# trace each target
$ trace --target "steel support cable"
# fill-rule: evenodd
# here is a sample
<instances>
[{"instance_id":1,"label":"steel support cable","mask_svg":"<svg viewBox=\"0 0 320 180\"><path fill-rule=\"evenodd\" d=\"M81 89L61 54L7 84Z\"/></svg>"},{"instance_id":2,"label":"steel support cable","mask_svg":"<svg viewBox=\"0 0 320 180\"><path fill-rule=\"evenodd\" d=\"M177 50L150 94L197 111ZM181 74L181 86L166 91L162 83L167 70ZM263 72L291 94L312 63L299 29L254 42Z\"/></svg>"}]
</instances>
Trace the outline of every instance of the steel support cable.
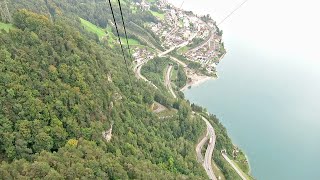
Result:
<instances>
[{"instance_id":1,"label":"steel support cable","mask_svg":"<svg viewBox=\"0 0 320 180\"><path fill-rule=\"evenodd\" d=\"M132 59L132 55L128 40L128 38L125 24L123 16L123 13L120 0L118 0L119 7L122 20L122 24L124 29L126 41L128 50L129 50L129 54L131 59Z\"/></svg>"},{"instance_id":2,"label":"steel support cable","mask_svg":"<svg viewBox=\"0 0 320 180\"><path fill-rule=\"evenodd\" d=\"M132 87L131 79L130 75L127 61L125 55L123 47L120 36L118 28L115 17L113 9L111 2L111 0L108 0L110 7L113 19L117 34L118 38L118 42L119 41L123 56L126 66L127 72L128 73L130 86Z\"/></svg>"},{"instance_id":3,"label":"steel support cable","mask_svg":"<svg viewBox=\"0 0 320 180\"><path fill-rule=\"evenodd\" d=\"M238 10L249 0L246 0L244 1L238 6L230 13L219 23L218 22L218 26L224 22L225 21Z\"/></svg>"}]
</instances>

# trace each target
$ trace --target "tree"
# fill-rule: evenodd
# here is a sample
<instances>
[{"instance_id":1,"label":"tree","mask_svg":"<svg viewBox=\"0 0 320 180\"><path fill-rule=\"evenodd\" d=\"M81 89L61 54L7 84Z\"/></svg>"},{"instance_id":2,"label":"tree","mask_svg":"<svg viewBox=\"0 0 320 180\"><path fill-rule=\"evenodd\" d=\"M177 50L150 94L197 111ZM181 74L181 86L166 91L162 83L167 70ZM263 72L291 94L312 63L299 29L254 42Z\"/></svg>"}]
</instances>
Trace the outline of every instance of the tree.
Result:
<instances>
[{"instance_id":1,"label":"tree","mask_svg":"<svg viewBox=\"0 0 320 180\"><path fill-rule=\"evenodd\" d=\"M45 150L50 151L53 147L53 140L48 134L44 132L41 132L35 136L35 138L33 148L36 151L34 152L39 152L43 150Z\"/></svg>"}]
</instances>

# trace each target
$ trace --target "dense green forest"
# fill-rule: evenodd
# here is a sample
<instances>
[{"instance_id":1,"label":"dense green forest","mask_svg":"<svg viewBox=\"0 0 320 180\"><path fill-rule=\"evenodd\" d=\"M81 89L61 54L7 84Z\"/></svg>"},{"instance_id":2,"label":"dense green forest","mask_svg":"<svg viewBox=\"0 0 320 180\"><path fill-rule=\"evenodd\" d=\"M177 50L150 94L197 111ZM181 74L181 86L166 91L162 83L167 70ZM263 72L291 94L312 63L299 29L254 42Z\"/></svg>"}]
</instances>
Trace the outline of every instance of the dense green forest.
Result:
<instances>
[{"instance_id":1,"label":"dense green forest","mask_svg":"<svg viewBox=\"0 0 320 180\"><path fill-rule=\"evenodd\" d=\"M63 1L53 0L12 0L8 5L13 17L13 23L4 25L7 29L0 31L0 158L0 179L161 179L206 179L207 175L201 165L196 159L195 145L207 129L200 117L192 116L192 110L198 110L184 99L174 100L167 92L156 90L145 82L135 79L132 71L127 74L118 44L111 45L102 41L96 34L86 30L81 23L81 18L103 29L110 28L114 33L109 6L103 0L67 0ZM132 12L129 6L124 5L124 14L130 24L128 29L130 38L136 39L143 44L158 47L159 39L149 30L143 27L145 22L156 22L157 20L151 13L146 11ZM223 127L213 115L211 119L218 131L216 158L221 161L218 150L225 148L230 151L233 146ZM178 111L176 116L160 119L150 108L155 101ZM109 129L113 125L111 142L106 141L101 134ZM225 167L226 177L232 178L234 174L229 167ZM178 70L178 76L184 78L182 71ZM227 165L222 162L217 164L222 168ZM116 12L116 19L120 18Z\"/></svg>"},{"instance_id":2,"label":"dense green forest","mask_svg":"<svg viewBox=\"0 0 320 180\"><path fill-rule=\"evenodd\" d=\"M67 25L62 21L52 22L46 17L25 10L21 10L14 15L14 24L16 28L8 33L4 32L0 33L1 49L0 53L1 61L1 106L0 147L1 157L4 161L0 167L2 178L13 177L49 178L57 174L66 177L74 178L78 177L124 178L151 178L159 174L173 178L185 175L197 178L205 177L203 170L198 164L194 155L194 144L204 128L200 121L190 117L191 108L185 103L180 103L178 117L160 121L149 109L154 98L159 96L142 82L133 79L135 86L130 86L129 78L134 76L123 71L125 67L119 54L119 49L114 48L102 47L95 42L82 36L77 30ZM102 137L102 132L109 128L111 123L114 123L112 142L106 143Z\"/></svg>"}]
</instances>

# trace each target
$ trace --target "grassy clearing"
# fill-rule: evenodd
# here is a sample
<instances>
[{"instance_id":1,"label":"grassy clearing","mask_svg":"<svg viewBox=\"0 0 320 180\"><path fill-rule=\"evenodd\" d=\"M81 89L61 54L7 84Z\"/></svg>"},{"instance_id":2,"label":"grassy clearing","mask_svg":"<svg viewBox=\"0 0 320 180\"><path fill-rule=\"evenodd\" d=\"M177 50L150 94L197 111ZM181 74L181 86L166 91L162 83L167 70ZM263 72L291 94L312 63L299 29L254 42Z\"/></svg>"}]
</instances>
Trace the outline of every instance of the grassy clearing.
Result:
<instances>
[{"instance_id":1,"label":"grassy clearing","mask_svg":"<svg viewBox=\"0 0 320 180\"><path fill-rule=\"evenodd\" d=\"M140 42L134 39L129 38L128 41L129 45L140 45ZM125 44L127 43L125 38L121 37L121 41L124 45Z\"/></svg>"},{"instance_id":2,"label":"grassy clearing","mask_svg":"<svg viewBox=\"0 0 320 180\"><path fill-rule=\"evenodd\" d=\"M162 46L160 45L159 40L152 36L149 32L145 30L145 28L138 25L131 21L131 22L128 23L128 32L134 35L142 42L146 44L151 47L155 48L156 47L161 50L164 50Z\"/></svg>"},{"instance_id":3,"label":"grassy clearing","mask_svg":"<svg viewBox=\"0 0 320 180\"><path fill-rule=\"evenodd\" d=\"M126 6L128 3L128 1L126 0L121 0L121 5L122 5ZM112 3L118 3L118 1L116 0L111 0Z\"/></svg>"},{"instance_id":4,"label":"grassy clearing","mask_svg":"<svg viewBox=\"0 0 320 180\"><path fill-rule=\"evenodd\" d=\"M157 114L159 117L166 117L175 116L177 114L177 110L173 109L169 109L164 111L163 111Z\"/></svg>"},{"instance_id":5,"label":"grassy clearing","mask_svg":"<svg viewBox=\"0 0 320 180\"><path fill-rule=\"evenodd\" d=\"M178 49L177 52L177 53L182 54L186 53L190 48L186 46L183 47Z\"/></svg>"},{"instance_id":6,"label":"grassy clearing","mask_svg":"<svg viewBox=\"0 0 320 180\"><path fill-rule=\"evenodd\" d=\"M9 30L14 28L12 24L9 24L0 22L0 31L2 29L8 32L9 32Z\"/></svg>"},{"instance_id":7,"label":"grassy clearing","mask_svg":"<svg viewBox=\"0 0 320 180\"><path fill-rule=\"evenodd\" d=\"M101 28L99 28L99 27L84 19L80 18L81 22L81 23L85 28L87 30L90 32L97 34L99 38L100 39L105 36L107 35L105 31Z\"/></svg>"},{"instance_id":8,"label":"grassy clearing","mask_svg":"<svg viewBox=\"0 0 320 180\"><path fill-rule=\"evenodd\" d=\"M165 16L165 14L154 11L150 10L150 11L153 15L161 20L164 20Z\"/></svg>"},{"instance_id":9,"label":"grassy clearing","mask_svg":"<svg viewBox=\"0 0 320 180\"><path fill-rule=\"evenodd\" d=\"M108 39L108 43L111 45L117 42L118 40L116 36L112 33L112 31L111 27L109 27L105 29L99 27L95 25L88 21L81 18L80 17L81 23L85 28L87 30L90 32L97 34L97 35L99 38L100 39L108 35L109 35ZM140 42L134 39L130 39L132 38L128 39L129 45L140 45ZM121 42L124 44L126 44L126 42L125 38L121 38Z\"/></svg>"}]
</instances>

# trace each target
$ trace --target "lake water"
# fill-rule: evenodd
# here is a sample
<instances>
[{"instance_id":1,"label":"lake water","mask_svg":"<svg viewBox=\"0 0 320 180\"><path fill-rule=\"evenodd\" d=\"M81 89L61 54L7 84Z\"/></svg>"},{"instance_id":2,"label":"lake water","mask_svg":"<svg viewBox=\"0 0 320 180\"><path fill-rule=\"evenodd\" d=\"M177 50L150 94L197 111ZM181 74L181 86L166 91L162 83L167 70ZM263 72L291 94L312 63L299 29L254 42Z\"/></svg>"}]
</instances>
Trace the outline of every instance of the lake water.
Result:
<instances>
[{"instance_id":1,"label":"lake water","mask_svg":"<svg viewBox=\"0 0 320 180\"><path fill-rule=\"evenodd\" d=\"M311 0L300 1L284 0L280 1L272 0L265 1L259 0L248 1L245 5L219 27L224 31L225 46L228 52L218 67L219 80L212 80L185 92L187 99L205 107L212 113L216 115L227 128L229 133L235 144L242 148L249 157L252 173L257 179L270 180L296 180L300 179L313 180L320 179L320 86L320 52L319 48L320 36L320 27L318 18L320 14L318 10L319 2ZM242 1L235 0L186 0L182 8L202 14L210 14L218 23ZM170 0L176 5L181 5L182 0Z\"/></svg>"}]
</instances>

